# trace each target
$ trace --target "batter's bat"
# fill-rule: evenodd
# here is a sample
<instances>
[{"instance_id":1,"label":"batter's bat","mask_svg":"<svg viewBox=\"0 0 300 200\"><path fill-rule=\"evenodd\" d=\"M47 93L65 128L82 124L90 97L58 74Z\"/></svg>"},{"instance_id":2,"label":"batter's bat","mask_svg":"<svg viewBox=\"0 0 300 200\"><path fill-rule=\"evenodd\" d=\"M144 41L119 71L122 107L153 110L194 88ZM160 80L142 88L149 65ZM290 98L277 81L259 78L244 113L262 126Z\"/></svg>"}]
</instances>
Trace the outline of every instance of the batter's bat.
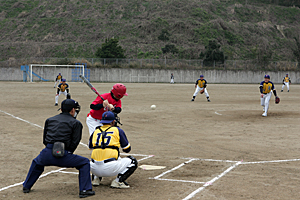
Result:
<instances>
[{"instance_id":1,"label":"batter's bat","mask_svg":"<svg viewBox=\"0 0 300 200\"><path fill-rule=\"evenodd\" d=\"M104 99L93 86L89 81L90 80L86 79L87 78L82 75L79 75L80 78L90 87L92 91L98 95L104 102L105 100Z\"/></svg>"}]
</instances>

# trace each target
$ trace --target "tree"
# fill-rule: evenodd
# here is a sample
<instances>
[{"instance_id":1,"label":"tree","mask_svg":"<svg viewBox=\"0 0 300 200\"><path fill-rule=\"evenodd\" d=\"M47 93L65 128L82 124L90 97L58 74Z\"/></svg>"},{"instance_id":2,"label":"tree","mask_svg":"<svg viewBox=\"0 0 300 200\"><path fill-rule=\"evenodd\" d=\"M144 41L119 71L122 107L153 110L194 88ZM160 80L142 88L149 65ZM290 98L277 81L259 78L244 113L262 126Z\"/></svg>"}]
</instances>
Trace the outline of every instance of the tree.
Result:
<instances>
[{"instance_id":1,"label":"tree","mask_svg":"<svg viewBox=\"0 0 300 200\"><path fill-rule=\"evenodd\" d=\"M294 38L296 42L296 48L291 50L293 51L293 53L299 63L300 61L300 42L295 36Z\"/></svg>"},{"instance_id":2,"label":"tree","mask_svg":"<svg viewBox=\"0 0 300 200\"><path fill-rule=\"evenodd\" d=\"M177 48L176 49L175 45L171 44L173 45L166 44L168 45L164 45L166 46L162 48L162 52L165 54L171 52L173 54L178 53L179 52Z\"/></svg>"},{"instance_id":3,"label":"tree","mask_svg":"<svg viewBox=\"0 0 300 200\"><path fill-rule=\"evenodd\" d=\"M117 39L112 38L110 39L106 39L104 43L101 46L101 48L98 48L95 55L98 57L103 58L125 58L124 52L126 51L118 44L119 40Z\"/></svg>"},{"instance_id":4,"label":"tree","mask_svg":"<svg viewBox=\"0 0 300 200\"><path fill-rule=\"evenodd\" d=\"M168 41L169 40L169 36L171 36L171 34L167 31L169 30L163 29L162 29L161 33L158 37L158 39L164 41Z\"/></svg>"},{"instance_id":5,"label":"tree","mask_svg":"<svg viewBox=\"0 0 300 200\"><path fill-rule=\"evenodd\" d=\"M204 62L211 62L215 61L224 63L225 57L223 51L221 49L221 45L217 43L218 42L214 40L210 40L208 45L206 47L205 45L205 50L204 55L202 54L199 55L201 56L199 57L204 58Z\"/></svg>"}]
</instances>

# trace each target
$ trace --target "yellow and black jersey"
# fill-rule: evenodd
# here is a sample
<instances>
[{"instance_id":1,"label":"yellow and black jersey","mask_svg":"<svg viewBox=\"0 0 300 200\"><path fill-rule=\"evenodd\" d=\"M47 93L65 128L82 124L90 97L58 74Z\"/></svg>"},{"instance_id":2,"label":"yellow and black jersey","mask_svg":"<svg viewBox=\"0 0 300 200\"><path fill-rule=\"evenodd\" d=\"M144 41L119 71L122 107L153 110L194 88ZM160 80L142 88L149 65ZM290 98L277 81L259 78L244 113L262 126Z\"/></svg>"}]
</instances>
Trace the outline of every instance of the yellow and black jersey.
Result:
<instances>
[{"instance_id":1,"label":"yellow and black jersey","mask_svg":"<svg viewBox=\"0 0 300 200\"><path fill-rule=\"evenodd\" d=\"M207 82L204 78L203 80L199 79L198 79L195 84L199 86L201 88L206 88L207 84Z\"/></svg>"},{"instance_id":2,"label":"yellow and black jersey","mask_svg":"<svg viewBox=\"0 0 300 200\"><path fill-rule=\"evenodd\" d=\"M104 126L96 128L95 132L90 136L89 143L89 148L94 150L92 152L91 158L96 161L103 161L112 158L118 159L119 155L119 149L120 147L125 151L131 148L130 144L128 141L124 131L121 128L117 127L112 127L109 125L104 125ZM104 143L103 145L102 138L104 134ZM106 134L103 133L106 132Z\"/></svg>"},{"instance_id":3,"label":"yellow and black jersey","mask_svg":"<svg viewBox=\"0 0 300 200\"><path fill-rule=\"evenodd\" d=\"M61 83L58 85L58 90L62 91L60 92L66 92L64 91L69 89L69 86L66 82L65 84Z\"/></svg>"},{"instance_id":4,"label":"yellow and black jersey","mask_svg":"<svg viewBox=\"0 0 300 200\"><path fill-rule=\"evenodd\" d=\"M283 82L284 83L289 83L287 82L291 83L291 81L289 77L284 77Z\"/></svg>"},{"instance_id":5,"label":"yellow and black jersey","mask_svg":"<svg viewBox=\"0 0 300 200\"><path fill-rule=\"evenodd\" d=\"M265 94L269 93L274 90L275 90L275 86L274 85L271 81L267 82L262 81L260 85L260 89L261 93Z\"/></svg>"}]
</instances>

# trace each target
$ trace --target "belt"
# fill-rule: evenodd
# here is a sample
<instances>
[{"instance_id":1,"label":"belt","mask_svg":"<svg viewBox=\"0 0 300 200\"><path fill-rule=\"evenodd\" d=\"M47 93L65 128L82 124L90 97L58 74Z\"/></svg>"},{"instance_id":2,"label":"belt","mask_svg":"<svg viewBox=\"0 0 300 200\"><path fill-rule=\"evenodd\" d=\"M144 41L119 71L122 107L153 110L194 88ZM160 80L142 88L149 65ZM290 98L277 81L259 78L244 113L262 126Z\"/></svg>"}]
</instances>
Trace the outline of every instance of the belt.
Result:
<instances>
[{"instance_id":1,"label":"belt","mask_svg":"<svg viewBox=\"0 0 300 200\"><path fill-rule=\"evenodd\" d=\"M92 162L98 164L107 163L112 161L116 161L118 159L114 158L110 158L102 161L96 161L93 159L91 159Z\"/></svg>"}]
</instances>

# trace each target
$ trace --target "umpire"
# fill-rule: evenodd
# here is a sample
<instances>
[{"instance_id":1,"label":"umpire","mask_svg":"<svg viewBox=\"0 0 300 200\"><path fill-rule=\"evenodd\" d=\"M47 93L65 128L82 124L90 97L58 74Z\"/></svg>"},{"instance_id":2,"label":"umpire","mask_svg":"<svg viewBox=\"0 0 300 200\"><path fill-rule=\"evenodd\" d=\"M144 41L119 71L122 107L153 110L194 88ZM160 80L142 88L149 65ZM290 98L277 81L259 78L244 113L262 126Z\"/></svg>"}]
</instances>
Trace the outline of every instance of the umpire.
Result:
<instances>
[{"instance_id":1,"label":"umpire","mask_svg":"<svg viewBox=\"0 0 300 200\"><path fill-rule=\"evenodd\" d=\"M75 101L71 99L66 99L61 104L62 113L47 119L44 126L43 143L46 146L34 160L33 160L25 181L23 184L23 193L29 193L32 187L44 170L44 166L51 166L66 167L70 168L73 167L79 170L79 197L83 198L94 195L96 194L92 189L90 174L90 162L88 158L73 154L77 147L82 137L82 126L81 122L75 119L80 111L80 105Z\"/></svg>"}]
</instances>

